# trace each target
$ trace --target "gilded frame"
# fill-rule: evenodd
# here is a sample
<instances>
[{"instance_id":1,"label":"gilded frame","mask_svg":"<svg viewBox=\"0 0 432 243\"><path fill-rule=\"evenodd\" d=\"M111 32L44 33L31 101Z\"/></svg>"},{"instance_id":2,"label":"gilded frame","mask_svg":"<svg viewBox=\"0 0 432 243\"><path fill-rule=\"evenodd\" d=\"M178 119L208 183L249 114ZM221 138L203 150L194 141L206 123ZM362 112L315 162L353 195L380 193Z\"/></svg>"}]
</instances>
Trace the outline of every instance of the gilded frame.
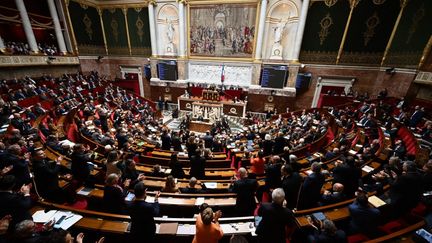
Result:
<instances>
[{"instance_id":1,"label":"gilded frame","mask_svg":"<svg viewBox=\"0 0 432 243\"><path fill-rule=\"evenodd\" d=\"M188 2L187 9L187 53L187 57L192 60L203 60L226 61L248 61L252 62L254 59L256 51L256 42L258 31L258 26L260 14L260 5L261 5L260 1L254 0L223 0L216 2L209 0L200 1L202 0L193 0ZM206 5L217 5L219 4L226 4L224 5L230 4L247 5L255 7L256 9L254 28L254 37L252 49L252 54L246 57L226 56L194 55L191 51L191 35L190 31L191 27L191 20L190 22L191 14L191 7Z\"/></svg>"}]
</instances>

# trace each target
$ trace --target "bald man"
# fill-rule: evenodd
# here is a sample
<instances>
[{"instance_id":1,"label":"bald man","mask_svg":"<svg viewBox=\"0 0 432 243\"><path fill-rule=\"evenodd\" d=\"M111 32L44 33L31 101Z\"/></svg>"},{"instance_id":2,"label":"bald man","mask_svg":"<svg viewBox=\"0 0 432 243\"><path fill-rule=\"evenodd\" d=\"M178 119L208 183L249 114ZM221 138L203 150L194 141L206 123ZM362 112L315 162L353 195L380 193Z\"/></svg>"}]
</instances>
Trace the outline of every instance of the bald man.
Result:
<instances>
[{"instance_id":1,"label":"bald man","mask_svg":"<svg viewBox=\"0 0 432 243\"><path fill-rule=\"evenodd\" d=\"M237 194L236 205L236 210L237 216L251 216L256 208L255 193L257 189L258 185L257 181L254 179L248 179L248 173L245 168L241 167L238 171L240 177L234 182L233 182L229 190Z\"/></svg>"}]
</instances>

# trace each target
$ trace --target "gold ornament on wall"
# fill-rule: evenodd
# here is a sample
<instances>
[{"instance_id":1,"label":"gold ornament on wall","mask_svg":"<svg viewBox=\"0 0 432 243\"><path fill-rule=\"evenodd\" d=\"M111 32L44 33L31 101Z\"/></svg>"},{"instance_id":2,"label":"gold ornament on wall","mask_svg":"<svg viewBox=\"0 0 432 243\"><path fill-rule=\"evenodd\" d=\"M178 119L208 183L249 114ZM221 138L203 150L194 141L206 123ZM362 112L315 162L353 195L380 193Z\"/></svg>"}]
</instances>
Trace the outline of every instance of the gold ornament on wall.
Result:
<instances>
[{"instance_id":1,"label":"gold ornament on wall","mask_svg":"<svg viewBox=\"0 0 432 243\"><path fill-rule=\"evenodd\" d=\"M406 44L409 44L414 34L417 30L417 28L421 20L424 18L425 14L425 9L424 2L423 4L416 12L413 16L411 25L409 29L408 36L406 42Z\"/></svg>"},{"instance_id":2,"label":"gold ornament on wall","mask_svg":"<svg viewBox=\"0 0 432 243\"><path fill-rule=\"evenodd\" d=\"M376 11L372 16L369 17L365 23L367 27L367 29L364 33L363 31L364 42L364 46L367 46L369 42L373 37L375 34L375 28L379 25L380 21L380 20Z\"/></svg>"},{"instance_id":3,"label":"gold ornament on wall","mask_svg":"<svg viewBox=\"0 0 432 243\"><path fill-rule=\"evenodd\" d=\"M373 0L373 3L376 5L380 5L384 3L385 3L386 0Z\"/></svg>"},{"instance_id":4,"label":"gold ornament on wall","mask_svg":"<svg viewBox=\"0 0 432 243\"><path fill-rule=\"evenodd\" d=\"M337 0L325 0L324 2L326 6L330 7L334 6L337 2Z\"/></svg>"},{"instance_id":5,"label":"gold ornament on wall","mask_svg":"<svg viewBox=\"0 0 432 243\"><path fill-rule=\"evenodd\" d=\"M135 24L137 28L137 33L139 37L141 43L143 41L143 37L144 31L143 32L144 23L140 17L138 15L137 22L136 20Z\"/></svg>"},{"instance_id":6,"label":"gold ornament on wall","mask_svg":"<svg viewBox=\"0 0 432 243\"><path fill-rule=\"evenodd\" d=\"M330 26L333 24L333 21L329 13L327 13L327 14L322 20L321 18L320 24L321 28L319 34L320 41L320 45L324 45L323 44L327 37L330 32L329 31Z\"/></svg>"},{"instance_id":7,"label":"gold ornament on wall","mask_svg":"<svg viewBox=\"0 0 432 243\"><path fill-rule=\"evenodd\" d=\"M118 31L118 22L113 18L110 25L111 25L112 32L116 43L118 43L119 32Z\"/></svg>"},{"instance_id":8,"label":"gold ornament on wall","mask_svg":"<svg viewBox=\"0 0 432 243\"><path fill-rule=\"evenodd\" d=\"M89 18L87 14L86 13L83 19L83 22L85 26L85 30L90 40L92 40L92 37L93 31L91 27L92 23L91 19Z\"/></svg>"},{"instance_id":9,"label":"gold ornament on wall","mask_svg":"<svg viewBox=\"0 0 432 243\"><path fill-rule=\"evenodd\" d=\"M137 7L133 9L138 13L141 12L142 8L143 7Z\"/></svg>"}]
</instances>

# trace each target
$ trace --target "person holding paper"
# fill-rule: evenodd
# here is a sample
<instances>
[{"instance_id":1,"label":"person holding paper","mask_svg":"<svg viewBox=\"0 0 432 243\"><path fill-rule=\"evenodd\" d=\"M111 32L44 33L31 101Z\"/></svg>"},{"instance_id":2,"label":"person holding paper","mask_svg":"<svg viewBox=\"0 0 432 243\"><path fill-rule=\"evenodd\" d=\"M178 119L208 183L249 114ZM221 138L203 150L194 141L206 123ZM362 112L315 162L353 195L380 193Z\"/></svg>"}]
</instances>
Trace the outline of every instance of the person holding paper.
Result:
<instances>
[{"instance_id":1,"label":"person holding paper","mask_svg":"<svg viewBox=\"0 0 432 243\"><path fill-rule=\"evenodd\" d=\"M350 234L362 233L374 238L380 234L377 228L381 220L381 215L380 211L376 208L370 207L368 201L368 197L366 193L362 191L358 191L357 194L356 199L353 203L348 206L351 218L350 225Z\"/></svg>"},{"instance_id":2,"label":"person holding paper","mask_svg":"<svg viewBox=\"0 0 432 243\"><path fill-rule=\"evenodd\" d=\"M217 243L223 236L223 232L219 224L218 219L222 216L222 212L218 211L214 213L210 206L201 211L196 220L196 233L193 239L192 243Z\"/></svg>"},{"instance_id":3,"label":"person holding paper","mask_svg":"<svg viewBox=\"0 0 432 243\"><path fill-rule=\"evenodd\" d=\"M155 240L156 226L153 218L159 215L159 206L158 199L160 195L160 192L157 192L154 199L154 203L150 203L146 202L146 189L143 182L139 181L134 188L135 199L132 204L129 208L129 214L131 218L131 226L130 231L132 238L134 242L147 243L152 243L156 242Z\"/></svg>"}]
</instances>

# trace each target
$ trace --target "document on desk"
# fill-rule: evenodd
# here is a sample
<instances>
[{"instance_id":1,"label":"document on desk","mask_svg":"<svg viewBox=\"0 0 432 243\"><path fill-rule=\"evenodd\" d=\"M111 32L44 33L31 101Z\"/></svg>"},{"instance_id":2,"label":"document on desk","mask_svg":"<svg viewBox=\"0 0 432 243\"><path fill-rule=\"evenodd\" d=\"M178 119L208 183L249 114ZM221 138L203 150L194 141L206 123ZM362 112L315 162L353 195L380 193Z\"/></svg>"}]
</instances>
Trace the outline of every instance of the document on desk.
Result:
<instances>
[{"instance_id":1,"label":"document on desk","mask_svg":"<svg viewBox=\"0 0 432 243\"><path fill-rule=\"evenodd\" d=\"M195 235L196 231L196 226L192 224L180 224L182 225L178 225L177 231L176 235Z\"/></svg>"},{"instance_id":2,"label":"document on desk","mask_svg":"<svg viewBox=\"0 0 432 243\"><path fill-rule=\"evenodd\" d=\"M93 188L92 188L85 187L76 193L79 195L88 196L93 190Z\"/></svg>"},{"instance_id":3,"label":"document on desk","mask_svg":"<svg viewBox=\"0 0 432 243\"><path fill-rule=\"evenodd\" d=\"M177 233L178 229L178 223L161 223L160 226L159 230L159 234L175 235Z\"/></svg>"},{"instance_id":4,"label":"document on desk","mask_svg":"<svg viewBox=\"0 0 432 243\"><path fill-rule=\"evenodd\" d=\"M207 189L217 189L217 182L205 182L204 185L205 185Z\"/></svg>"},{"instance_id":5,"label":"document on desk","mask_svg":"<svg viewBox=\"0 0 432 243\"><path fill-rule=\"evenodd\" d=\"M199 205L198 206L203 204L205 201L204 197L197 197L195 203L195 205Z\"/></svg>"},{"instance_id":6,"label":"document on desk","mask_svg":"<svg viewBox=\"0 0 432 243\"><path fill-rule=\"evenodd\" d=\"M57 229L62 228L60 229L66 230L68 229L82 218L82 216L68 211L63 211L51 210L46 213L45 214L44 210L40 210L36 212L32 215L34 223L35 222L42 223L50 222L48 221L54 220L55 223L53 227Z\"/></svg>"},{"instance_id":7,"label":"document on desk","mask_svg":"<svg viewBox=\"0 0 432 243\"><path fill-rule=\"evenodd\" d=\"M386 202L376 196L372 196L368 198L368 202L373 206L376 208L377 208L386 204Z\"/></svg>"},{"instance_id":8,"label":"document on desk","mask_svg":"<svg viewBox=\"0 0 432 243\"><path fill-rule=\"evenodd\" d=\"M367 173L368 173L374 170L374 168L367 165L366 165L362 167L362 170Z\"/></svg>"}]
</instances>

